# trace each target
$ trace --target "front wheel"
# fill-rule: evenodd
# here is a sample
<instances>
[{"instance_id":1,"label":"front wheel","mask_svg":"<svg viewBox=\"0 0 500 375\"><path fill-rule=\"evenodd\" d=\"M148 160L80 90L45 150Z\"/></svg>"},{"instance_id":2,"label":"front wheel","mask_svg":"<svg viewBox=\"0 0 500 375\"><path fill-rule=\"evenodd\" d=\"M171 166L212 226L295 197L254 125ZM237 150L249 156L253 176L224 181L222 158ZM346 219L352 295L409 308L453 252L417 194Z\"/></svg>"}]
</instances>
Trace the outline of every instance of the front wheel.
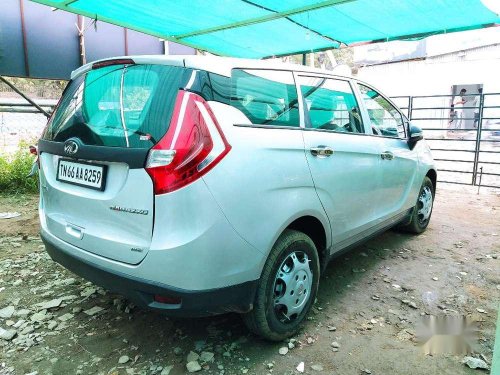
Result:
<instances>
[{"instance_id":1,"label":"front wheel","mask_svg":"<svg viewBox=\"0 0 500 375\"><path fill-rule=\"evenodd\" d=\"M412 233L419 234L425 231L429 223L432 212L433 207L434 195L433 196L434 189L433 184L429 177L426 176L421 187L417 200L416 206L414 207L410 223L401 228Z\"/></svg>"},{"instance_id":2,"label":"front wheel","mask_svg":"<svg viewBox=\"0 0 500 375\"><path fill-rule=\"evenodd\" d=\"M297 332L311 307L314 301L319 282L320 269L318 253L313 242L308 236L301 232L293 230L286 230L278 239L273 247L264 267L257 289L254 307L252 311L243 315L244 322L251 331L266 339L273 341L280 341L291 336Z\"/></svg>"}]
</instances>

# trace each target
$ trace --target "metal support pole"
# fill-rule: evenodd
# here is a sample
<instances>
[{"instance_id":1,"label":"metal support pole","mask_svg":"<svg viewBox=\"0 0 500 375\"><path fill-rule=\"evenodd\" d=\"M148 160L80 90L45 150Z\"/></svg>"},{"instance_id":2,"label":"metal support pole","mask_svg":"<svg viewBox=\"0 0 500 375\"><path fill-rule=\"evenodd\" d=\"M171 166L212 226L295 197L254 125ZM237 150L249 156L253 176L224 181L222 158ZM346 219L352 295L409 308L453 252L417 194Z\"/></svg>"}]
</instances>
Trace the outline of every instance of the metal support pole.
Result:
<instances>
[{"instance_id":1,"label":"metal support pole","mask_svg":"<svg viewBox=\"0 0 500 375\"><path fill-rule=\"evenodd\" d=\"M478 126L476 132L476 137L473 168L472 181L472 185L476 185L477 176L479 159L480 149L481 138L482 126L483 113L484 105L484 94L480 93L479 111Z\"/></svg>"},{"instance_id":2,"label":"metal support pole","mask_svg":"<svg viewBox=\"0 0 500 375\"><path fill-rule=\"evenodd\" d=\"M85 39L84 35L85 31L85 19L83 16L79 15L77 17L77 25L78 35L79 45L80 61L80 65L84 65L88 62L86 60Z\"/></svg>"},{"instance_id":3,"label":"metal support pole","mask_svg":"<svg viewBox=\"0 0 500 375\"><path fill-rule=\"evenodd\" d=\"M477 194L479 194L480 189L481 185L483 170L483 167L480 167L480 174L479 179L478 190Z\"/></svg>"},{"instance_id":4,"label":"metal support pole","mask_svg":"<svg viewBox=\"0 0 500 375\"><path fill-rule=\"evenodd\" d=\"M413 103L413 96L409 96L408 111L408 117L411 122L412 119Z\"/></svg>"},{"instance_id":5,"label":"metal support pole","mask_svg":"<svg viewBox=\"0 0 500 375\"><path fill-rule=\"evenodd\" d=\"M10 87L10 88L22 97L32 105L40 112L44 114L47 118L51 118L49 117L52 116L36 103L24 94L19 90L11 83L4 78L5 77L0 76L0 80Z\"/></svg>"},{"instance_id":6,"label":"metal support pole","mask_svg":"<svg viewBox=\"0 0 500 375\"><path fill-rule=\"evenodd\" d=\"M24 5L23 0L19 0L20 9L21 29L22 37L22 41L24 57L25 74L28 78L30 76L29 61L27 42L27 41L24 12Z\"/></svg>"},{"instance_id":7,"label":"metal support pole","mask_svg":"<svg viewBox=\"0 0 500 375\"><path fill-rule=\"evenodd\" d=\"M127 56L129 55L128 40L128 32L127 28L124 28L124 46L125 56Z\"/></svg>"}]
</instances>

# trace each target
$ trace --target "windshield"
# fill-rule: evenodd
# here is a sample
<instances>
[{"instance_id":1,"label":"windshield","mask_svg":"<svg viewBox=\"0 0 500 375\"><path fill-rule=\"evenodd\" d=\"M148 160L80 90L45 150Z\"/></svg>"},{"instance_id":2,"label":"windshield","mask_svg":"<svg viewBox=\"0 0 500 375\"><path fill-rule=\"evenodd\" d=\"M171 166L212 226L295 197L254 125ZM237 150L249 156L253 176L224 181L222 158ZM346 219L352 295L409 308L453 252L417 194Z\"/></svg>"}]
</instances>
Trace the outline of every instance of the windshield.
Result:
<instances>
[{"instance_id":1,"label":"windshield","mask_svg":"<svg viewBox=\"0 0 500 375\"><path fill-rule=\"evenodd\" d=\"M190 71L186 68L158 65L112 65L90 71L84 75L78 77L69 83L61 102L42 137L46 140L61 142L73 137L79 138L84 144L132 148L151 148L167 131L178 91L190 77Z\"/></svg>"}]
</instances>

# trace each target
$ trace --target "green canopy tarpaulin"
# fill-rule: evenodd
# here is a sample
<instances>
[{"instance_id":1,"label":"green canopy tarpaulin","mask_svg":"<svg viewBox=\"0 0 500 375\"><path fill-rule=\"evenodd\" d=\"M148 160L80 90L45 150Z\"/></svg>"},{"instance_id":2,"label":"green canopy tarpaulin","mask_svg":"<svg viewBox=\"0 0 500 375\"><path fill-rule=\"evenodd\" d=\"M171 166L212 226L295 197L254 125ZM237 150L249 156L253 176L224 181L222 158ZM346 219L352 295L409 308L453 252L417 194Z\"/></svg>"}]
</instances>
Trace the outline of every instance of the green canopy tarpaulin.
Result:
<instances>
[{"instance_id":1,"label":"green canopy tarpaulin","mask_svg":"<svg viewBox=\"0 0 500 375\"><path fill-rule=\"evenodd\" d=\"M500 16L485 6L486 0L329 0L325 1L311 0L102 0L32 0L39 3L157 36L163 39L187 45L219 55L256 58L304 53L328 49L360 42L381 41L416 38L428 35L486 27L500 24Z\"/></svg>"}]
</instances>

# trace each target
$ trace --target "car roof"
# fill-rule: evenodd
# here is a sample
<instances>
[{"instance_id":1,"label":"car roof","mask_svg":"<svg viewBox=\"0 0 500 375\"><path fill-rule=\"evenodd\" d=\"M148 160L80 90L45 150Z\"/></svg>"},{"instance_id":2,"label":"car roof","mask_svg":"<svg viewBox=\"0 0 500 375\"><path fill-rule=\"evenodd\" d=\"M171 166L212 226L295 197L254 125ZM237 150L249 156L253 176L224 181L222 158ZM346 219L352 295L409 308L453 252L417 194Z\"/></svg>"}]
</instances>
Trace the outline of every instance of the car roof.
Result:
<instances>
[{"instance_id":1,"label":"car roof","mask_svg":"<svg viewBox=\"0 0 500 375\"><path fill-rule=\"evenodd\" d=\"M335 74L335 69L332 71L328 71L297 64L285 63L274 60L267 60L247 59L224 57L215 56L211 55L207 56L203 55L138 55L134 56L124 56L101 59L84 65L72 72L71 79L72 79L90 70L95 62L100 62L118 59L131 59L137 64L154 64L178 66L203 70L229 77L231 76L231 70L235 68L260 69L270 69L296 71L313 73L335 75L346 78L351 78L341 74Z\"/></svg>"}]
</instances>

